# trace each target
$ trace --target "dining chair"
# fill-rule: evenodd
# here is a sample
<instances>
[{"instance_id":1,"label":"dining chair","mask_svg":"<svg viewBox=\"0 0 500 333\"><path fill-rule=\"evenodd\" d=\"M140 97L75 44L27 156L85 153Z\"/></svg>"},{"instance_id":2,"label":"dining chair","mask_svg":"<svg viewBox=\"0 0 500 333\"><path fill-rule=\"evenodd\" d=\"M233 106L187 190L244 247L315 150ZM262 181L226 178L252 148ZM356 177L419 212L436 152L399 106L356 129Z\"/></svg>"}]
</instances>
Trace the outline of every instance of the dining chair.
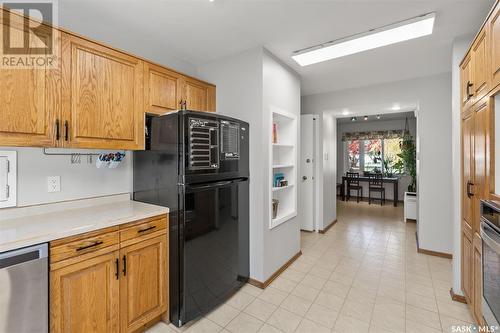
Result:
<instances>
[{"instance_id":1,"label":"dining chair","mask_svg":"<svg viewBox=\"0 0 500 333\"><path fill-rule=\"evenodd\" d=\"M385 189L383 185L383 178L382 174L379 173L369 174L369 196L368 200L370 205L372 200L380 199L381 207L384 203L385 205L386 198L385 193ZM373 193L371 192L378 192L379 194L379 198L372 198L371 194Z\"/></svg>"},{"instance_id":2,"label":"dining chair","mask_svg":"<svg viewBox=\"0 0 500 333\"><path fill-rule=\"evenodd\" d=\"M358 204L361 198L362 200L363 194L363 189L359 181L359 173L353 172L348 172L346 173L347 181L347 201L350 201L351 191L354 190L356 191L356 200Z\"/></svg>"}]
</instances>

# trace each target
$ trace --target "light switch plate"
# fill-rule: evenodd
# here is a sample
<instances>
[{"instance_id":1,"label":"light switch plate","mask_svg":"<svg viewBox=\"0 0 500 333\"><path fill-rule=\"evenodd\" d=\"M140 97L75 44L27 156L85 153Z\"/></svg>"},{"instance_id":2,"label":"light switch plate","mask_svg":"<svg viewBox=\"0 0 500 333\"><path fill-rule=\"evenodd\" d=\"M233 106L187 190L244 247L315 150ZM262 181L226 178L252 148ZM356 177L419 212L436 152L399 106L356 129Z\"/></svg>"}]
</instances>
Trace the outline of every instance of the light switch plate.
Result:
<instances>
[{"instance_id":1,"label":"light switch plate","mask_svg":"<svg viewBox=\"0 0 500 333\"><path fill-rule=\"evenodd\" d=\"M50 176L48 177L47 178L47 184L48 188L47 189L49 193L55 192L59 192L61 191L60 184L60 176Z\"/></svg>"}]
</instances>

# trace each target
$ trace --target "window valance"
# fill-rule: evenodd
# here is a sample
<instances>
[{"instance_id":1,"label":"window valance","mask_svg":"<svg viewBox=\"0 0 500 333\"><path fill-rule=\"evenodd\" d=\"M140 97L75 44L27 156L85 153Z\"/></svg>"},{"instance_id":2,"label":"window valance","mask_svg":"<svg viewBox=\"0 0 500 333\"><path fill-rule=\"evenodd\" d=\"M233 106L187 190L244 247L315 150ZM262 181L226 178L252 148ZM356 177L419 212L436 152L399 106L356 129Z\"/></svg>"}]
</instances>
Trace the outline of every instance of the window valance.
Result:
<instances>
[{"instance_id":1,"label":"window valance","mask_svg":"<svg viewBox=\"0 0 500 333\"><path fill-rule=\"evenodd\" d=\"M358 132L342 133L342 141L362 140L385 139L389 139L402 138L406 134L410 133L406 130L386 130L382 131L370 131Z\"/></svg>"}]
</instances>

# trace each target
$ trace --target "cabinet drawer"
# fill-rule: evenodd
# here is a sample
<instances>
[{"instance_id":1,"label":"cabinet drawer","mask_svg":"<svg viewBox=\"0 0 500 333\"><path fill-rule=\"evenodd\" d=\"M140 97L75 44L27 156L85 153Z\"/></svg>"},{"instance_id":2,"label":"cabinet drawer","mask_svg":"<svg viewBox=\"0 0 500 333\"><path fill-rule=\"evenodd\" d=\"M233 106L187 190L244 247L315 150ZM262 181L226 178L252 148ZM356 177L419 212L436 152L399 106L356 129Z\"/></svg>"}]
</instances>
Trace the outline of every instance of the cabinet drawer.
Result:
<instances>
[{"instance_id":1,"label":"cabinet drawer","mask_svg":"<svg viewBox=\"0 0 500 333\"><path fill-rule=\"evenodd\" d=\"M154 219L141 223L134 225L124 229L120 230L120 239L122 247L130 245L130 244L150 238L152 234L157 235L165 232L167 225L167 217L162 218Z\"/></svg>"},{"instance_id":2,"label":"cabinet drawer","mask_svg":"<svg viewBox=\"0 0 500 333\"><path fill-rule=\"evenodd\" d=\"M51 242L50 257L50 262L53 263L61 261L70 258L93 252L110 246L119 244L119 233L118 231L99 233L81 237L77 239L61 245L53 244Z\"/></svg>"}]
</instances>

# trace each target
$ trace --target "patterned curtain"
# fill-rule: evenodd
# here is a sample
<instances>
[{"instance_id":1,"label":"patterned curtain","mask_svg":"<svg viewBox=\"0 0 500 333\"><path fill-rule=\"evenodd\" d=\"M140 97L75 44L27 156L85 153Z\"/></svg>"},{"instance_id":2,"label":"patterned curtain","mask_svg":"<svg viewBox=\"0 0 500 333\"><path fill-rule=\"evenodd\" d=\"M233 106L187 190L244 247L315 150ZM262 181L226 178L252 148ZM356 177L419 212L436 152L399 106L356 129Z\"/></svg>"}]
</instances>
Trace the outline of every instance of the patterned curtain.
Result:
<instances>
[{"instance_id":1,"label":"patterned curtain","mask_svg":"<svg viewBox=\"0 0 500 333\"><path fill-rule=\"evenodd\" d=\"M359 132L343 133L342 137L342 141L362 140L385 139L394 139L401 138L407 134L409 134L409 130L386 130L384 131L373 131Z\"/></svg>"}]
</instances>

